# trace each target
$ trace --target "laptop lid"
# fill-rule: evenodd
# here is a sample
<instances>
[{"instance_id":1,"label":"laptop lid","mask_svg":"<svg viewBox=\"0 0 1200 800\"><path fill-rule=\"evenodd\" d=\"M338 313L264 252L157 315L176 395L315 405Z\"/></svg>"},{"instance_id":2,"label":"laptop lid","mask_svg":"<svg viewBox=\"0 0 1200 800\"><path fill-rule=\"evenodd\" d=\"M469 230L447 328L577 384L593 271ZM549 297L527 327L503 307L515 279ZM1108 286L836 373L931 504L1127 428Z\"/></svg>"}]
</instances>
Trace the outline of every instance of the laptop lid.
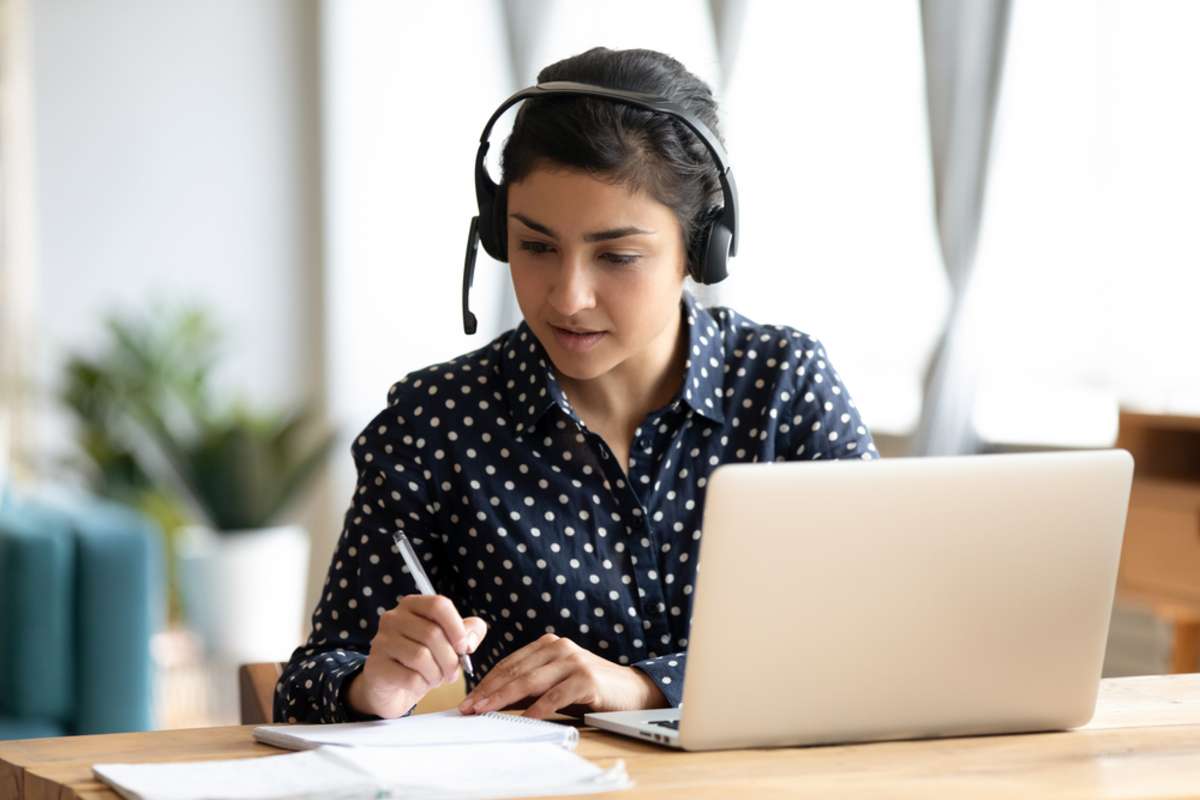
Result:
<instances>
[{"instance_id":1,"label":"laptop lid","mask_svg":"<svg viewBox=\"0 0 1200 800\"><path fill-rule=\"evenodd\" d=\"M1085 724L1093 712L1113 599L1133 467L1132 457L1123 450L721 466L713 473L707 494L680 727L681 745L693 749L805 744L1061 729Z\"/></svg>"}]
</instances>

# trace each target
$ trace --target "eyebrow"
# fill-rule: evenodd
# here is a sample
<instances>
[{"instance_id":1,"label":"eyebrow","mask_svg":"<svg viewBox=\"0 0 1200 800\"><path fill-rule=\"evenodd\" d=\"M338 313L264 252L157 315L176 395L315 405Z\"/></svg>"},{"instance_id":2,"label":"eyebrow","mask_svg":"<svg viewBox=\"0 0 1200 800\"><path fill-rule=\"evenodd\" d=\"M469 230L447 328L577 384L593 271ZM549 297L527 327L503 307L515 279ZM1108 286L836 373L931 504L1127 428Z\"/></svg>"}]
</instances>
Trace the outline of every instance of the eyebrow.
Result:
<instances>
[{"instance_id":1,"label":"eyebrow","mask_svg":"<svg viewBox=\"0 0 1200 800\"><path fill-rule=\"evenodd\" d=\"M621 238L633 235L654 235L656 231L641 229L634 226L626 226L618 228L584 234L583 239L587 242L595 242ZM558 234L548 227L529 218L519 213L513 213L509 215L516 219L531 229L555 239L559 238Z\"/></svg>"}]
</instances>

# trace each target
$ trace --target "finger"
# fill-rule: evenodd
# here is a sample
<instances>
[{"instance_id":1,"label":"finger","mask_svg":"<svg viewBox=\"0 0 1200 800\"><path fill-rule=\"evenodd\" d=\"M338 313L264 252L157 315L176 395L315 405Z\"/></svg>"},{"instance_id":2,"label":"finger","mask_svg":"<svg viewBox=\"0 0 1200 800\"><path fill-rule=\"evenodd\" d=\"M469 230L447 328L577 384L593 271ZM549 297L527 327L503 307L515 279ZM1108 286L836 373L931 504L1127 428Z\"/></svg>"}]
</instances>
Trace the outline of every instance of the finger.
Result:
<instances>
[{"instance_id":1,"label":"finger","mask_svg":"<svg viewBox=\"0 0 1200 800\"><path fill-rule=\"evenodd\" d=\"M427 647L438 664L445 682L449 682L458 662L458 655L447 640L443 628L437 623L416 614L409 614L399 625L399 631L403 636L423 644Z\"/></svg>"},{"instance_id":2,"label":"finger","mask_svg":"<svg viewBox=\"0 0 1200 800\"><path fill-rule=\"evenodd\" d=\"M414 613L438 624L443 630L446 639L457 654L466 651L466 630L463 620L451 600L443 595L423 596L409 596L405 598L406 606Z\"/></svg>"},{"instance_id":3,"label":"finger","mask_svg":"<svg viewBox=\"0 0 1200 800\"><path fill-rule=\"evenodd\" d=\"M475 616L463 618L464 627L467 631L468 646L465 652L472 653L476 650L487 634L488 630L487 624L482 618Z\"/></svg>"},{"instance_id":4,"label":"finger","mask_svg":"<svg viewBox=\"0 0 1200 800\"><path fill-rule=\"evenodd\" d=\"M545 663L548 657L540 651L553 644L559 637L547 633L544 636L510 654L491 668L465 699L459 710L465 711L469 705L496 691L502 686L530 669Z\"/></svg>"},{"instance_id":5,"label":"finger","mask_svg":"<svg viewBox=\"0 0 1200 800\"><path fill-rule=\"evenodd\" d=\"M444 674L433 655L424 644L406 637L402 637L390 647L389 654L398 662L405 667L420 674L430 688L440 685L444 679Z\"/></svg>"},{"instance_id":6,"label":"finger","mask_svg":"<svg viewBox=\"0 0 1200 800\"><path fill-rule=\"evenodd\" d=\"M548 689L525 711L523 716L536 719L543 719L565 707L569 706L580 701L588 694L586 685L587 679L578 673L570 673L567 677Z\"/></svg>"},{"instance_id":7,"label":"finger","mask_svg":"<svg viewBox=\"0 0 1200 800\"><path fill-rule=\"evenodd\" d=\"M477 713L503 709L516 702L528 697L538 697L560 682L574 670L574 664L564 659L556 659L535 668L510 681L493 693L484 698L472 709Z\"/></svg>"},{"instance_id":8,"label":"finger","mask_svg":"<svg viewBox=\"0 0 1200 800\"><path fill-rule=\"evenodd\" d=\"M519 665L544 644L539 641L535 641L510 654L493 666L464 699L463 706L467 706L494 691L519 673Z\"/></svg>"}]
</instances>

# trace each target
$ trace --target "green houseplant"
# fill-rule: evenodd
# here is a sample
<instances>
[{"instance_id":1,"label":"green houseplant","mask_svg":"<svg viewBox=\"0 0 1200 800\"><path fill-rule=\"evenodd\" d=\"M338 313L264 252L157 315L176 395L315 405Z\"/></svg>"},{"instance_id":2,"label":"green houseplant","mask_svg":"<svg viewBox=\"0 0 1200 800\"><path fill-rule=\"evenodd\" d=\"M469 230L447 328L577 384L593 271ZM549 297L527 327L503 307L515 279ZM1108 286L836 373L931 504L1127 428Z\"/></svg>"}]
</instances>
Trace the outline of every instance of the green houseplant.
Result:
<instances>
[{"instance_id":1,"label":"green houseplant","mask_svg":"<svg viewBox=\"0 0 1200 800\"><path fill-rule=\"evenodd\" d=\"M101 347L94 355L76 355L68 360L61 398L75 414L81 462L94 491L133 505L157 518L167 535L172 618L177 618L183 605L191 622L219 650L237 649L248 637L272 638L261 631L292 627L292 608L302 602L308 547L307 533L295 526L276 526L277 521L318 474L332 446L333 434L317 432L313 413L305 407L283 412L253 412L242 403L218 401L211 379L220 353L220 338L208 315L199 309L159 309L141 314L109 317ZM241 617L270 614L276 608L275 618L256 623L255 630L224 630Z\"/></svg>"},{"instance_id":2,"label":"green houseplant","mask_svg":"<svg viewBox=\"0 0 1200 800\"><path fill-rule=\"evenodd\" d=\"M59 396L74 418L78 454L70 464L82 473L93 492L134 507L156 520L166 537L169 618L176 621L182 612L174 557L178 532L189 519L183 503L168 486L155 478L147 463L155 460L145 454L146 436L138 421L147 415L160 418L179 416L178 408L200 408L207 402L209 375L215 356L216 334L203 314L196 311L165 312L160 309L139 319L108 318L99 351L88 355L77 353L67 359Z\"/></svg>"}]
</instances>

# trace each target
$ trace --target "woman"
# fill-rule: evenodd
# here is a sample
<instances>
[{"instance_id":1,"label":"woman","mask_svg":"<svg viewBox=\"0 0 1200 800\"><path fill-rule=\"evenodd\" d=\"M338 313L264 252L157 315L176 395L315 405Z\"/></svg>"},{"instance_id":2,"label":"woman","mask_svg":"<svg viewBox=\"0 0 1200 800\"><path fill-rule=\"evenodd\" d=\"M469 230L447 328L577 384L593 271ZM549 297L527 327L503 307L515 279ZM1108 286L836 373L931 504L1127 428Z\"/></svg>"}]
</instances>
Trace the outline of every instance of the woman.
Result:
<instances>
[{"instance_id":1,"label":"woman","mask_svg":"<svg viewBox=\"0 0 1200 800\"><path fill-rule=\"evenodd\" d=\"M681 699L705 485L713 468L731 462L878 457L870 435L817 339L785 326L758 325L726 308L703 309L683 288L689 260L697 257L695 236L721 191L713 160L691 131L666 115L591 96L526 100L503 151L508 258L523 323L475 352L408 374L390 389L388 407L365 428L353 447L359 480L306 644L296 650L277 687L275 717L281 721L336 721L405 715L432 688L458 679L458 655L473 654L475 671L462 713L480 713L528 702L528 716L677 706ZM675 60L655 51L594 49L542 69L538 81L573 81L658 95L682 105L716 133L716 105L709 88ZM439 595L420 596L392 541L396 530L404 531L417 549Z\"/></svg>"}]
</instances>

